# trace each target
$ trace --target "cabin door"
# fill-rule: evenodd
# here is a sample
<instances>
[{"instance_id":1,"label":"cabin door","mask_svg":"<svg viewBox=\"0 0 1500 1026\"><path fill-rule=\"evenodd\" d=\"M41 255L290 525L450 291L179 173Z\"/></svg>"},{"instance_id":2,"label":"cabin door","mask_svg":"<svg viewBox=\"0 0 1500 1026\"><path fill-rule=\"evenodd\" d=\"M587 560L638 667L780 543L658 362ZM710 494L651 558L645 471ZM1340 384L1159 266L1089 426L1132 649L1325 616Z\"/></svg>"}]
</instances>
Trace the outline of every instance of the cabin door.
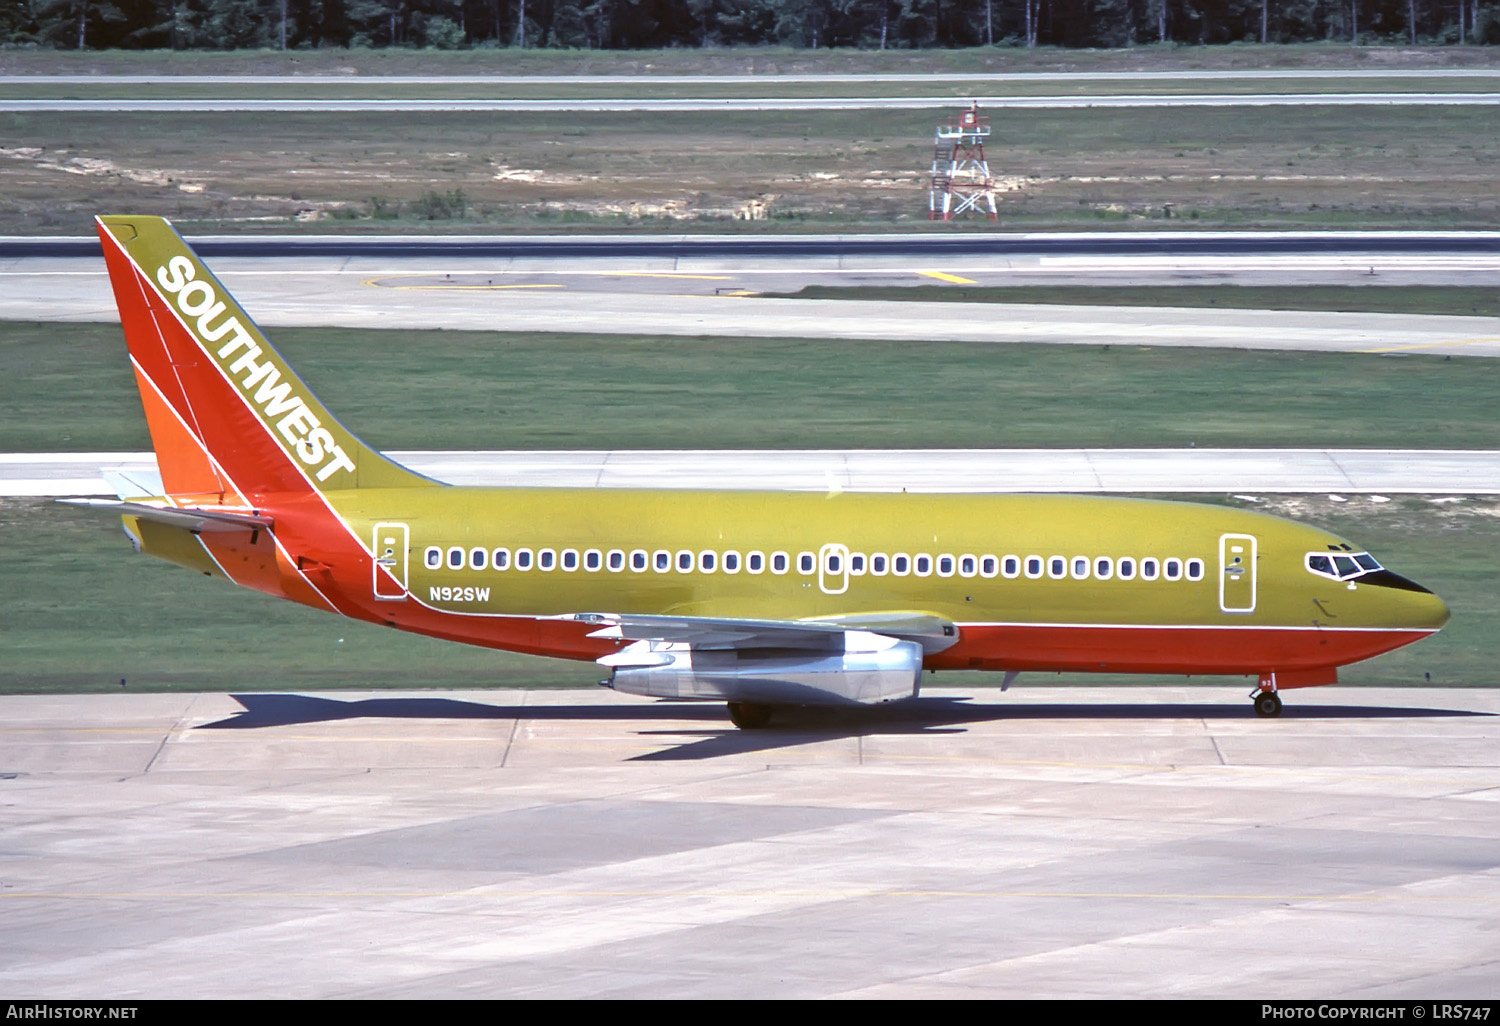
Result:
<instances>
[{"instance_id":1,"label":"cabin door","mask_svg":"<svg viewBox=\"0 0 1500 1026\"><path fill-rule=\"evenodd\" d=\"M406 523L383 522L375 525L373 532L372 590L375 598L381 600L404 600L408 595L409 529Z\"/></svg>"},{"instance_id":2,"label":"cabin door","mask_svg":"<svg viewBox=\"0 0 1500 1026\"><path fill-rule=\"evenodd\" d=\"M1228 613L1249 613L1254 611L1256 604L1257 572L1257 539L1252 535L1226 534L1220 537L1219 554L1219 602L1221 611Z\"/></svg>"}]
</instances>

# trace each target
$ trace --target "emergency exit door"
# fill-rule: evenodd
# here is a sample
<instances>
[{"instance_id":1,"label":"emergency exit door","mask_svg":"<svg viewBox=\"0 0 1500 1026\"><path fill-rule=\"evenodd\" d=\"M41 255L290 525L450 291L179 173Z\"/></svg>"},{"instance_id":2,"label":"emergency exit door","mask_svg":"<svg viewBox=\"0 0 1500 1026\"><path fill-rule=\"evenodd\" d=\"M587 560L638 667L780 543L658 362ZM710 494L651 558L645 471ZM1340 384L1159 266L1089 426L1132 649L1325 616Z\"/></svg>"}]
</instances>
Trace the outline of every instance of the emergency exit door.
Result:
<instances>
[{"instance_id":1,"label":"emergency exit door","mask_svg":"<svg viewBox=\"0 0 1500 1026\"><path fill-rule=\"evenodd\" d=\"M1219 552L1219 602L1221 611L1228 613L1249 613L1254 611L1256 604L1257 574L1257 539L1252 535L1226 534L1220 537Z\"/></svg>"}]
</instances>

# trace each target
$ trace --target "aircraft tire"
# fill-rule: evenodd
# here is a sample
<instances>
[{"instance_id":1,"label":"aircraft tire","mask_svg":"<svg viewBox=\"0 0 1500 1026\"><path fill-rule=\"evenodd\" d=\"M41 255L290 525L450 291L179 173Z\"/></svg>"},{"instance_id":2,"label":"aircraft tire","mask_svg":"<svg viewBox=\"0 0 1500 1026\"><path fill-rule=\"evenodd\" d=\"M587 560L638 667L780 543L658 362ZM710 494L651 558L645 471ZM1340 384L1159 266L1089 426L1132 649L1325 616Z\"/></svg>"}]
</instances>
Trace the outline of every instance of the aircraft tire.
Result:
<instances>
[{"instance_id":1,"label":"aircraft tire","mask_svg":"<svg viewBox=\"0 0 1500 1026\"><path fill-rule=\"evenodd\" d=\"M1263 718L1274 718L1280 716L1282 709L1282 702L1277 693L1270 691L1265 691L1258 694L1254 700L1254 708L1257 715Z\"/></svg>"},{"instance_id":2,"label":"aircraft tire","mask_svg":"<svg viewBox=\"0 0 1500 1026\"><path fill-rule=\"evenodd\" d=\"M739 729L758 729L766 727L770 722L772 715L772 707L753 703L735 702L728 702L727 706L731 722Z\"/></svg>"}]
</instances>

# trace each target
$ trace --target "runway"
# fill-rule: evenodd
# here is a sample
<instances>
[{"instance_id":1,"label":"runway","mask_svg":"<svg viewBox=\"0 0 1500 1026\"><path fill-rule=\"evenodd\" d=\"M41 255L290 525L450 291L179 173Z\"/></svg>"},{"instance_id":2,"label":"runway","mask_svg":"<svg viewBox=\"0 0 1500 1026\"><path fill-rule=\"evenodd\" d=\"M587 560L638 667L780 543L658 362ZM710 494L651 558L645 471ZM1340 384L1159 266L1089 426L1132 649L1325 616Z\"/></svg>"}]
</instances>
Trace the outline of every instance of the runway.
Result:
<instances>
[{"instance_id":1,"label":"runway","mask_svg":"<svg viewBox=\"0 0 1500 1026\"><path fill-rule=\"evenodd\" d=\"M774 730L735 732L718 706L644 702L603 691L274 694L134 695L0 697L0 784L6 823L0 917L9 943L0 988L27 999L603 997L1205 998L1489 1001L1494 997L1500 869L1500 761L1493 741L1500 697L1494 690L1321 688L1295 692L1280 720L1256 720L1236 685L1142 689L1030 687L1024 677L1010 693L940 689L911 704L845 714L807 713Z\"/></svg>"},{"instance_id":2,"label":"runway","mask_svg":"<svg viewBox=\"0 0 1500 1026\"><path fill-rule=\"evenodd\" d=\"M257 242L226 240L224 246L278 251L276 256L211 255L213 269L261 325L453 329L933 341L1213 347L1476 356L1500 356L1500 320L1494 317L1203 309L779 299L758 298L762 291L794 291L808 284L844 285L1089 283L1340 284L1500 284L1500 240L1495 233L1378 234L1326 239L1275 235L1257 240L1232 233L1184 241L1156 233L1125 235L1073 235L1048 244L1020 235L950 252L899 237L824 237L775 241L676 237L557 242L551 256L545 240L458 240ZM0 319L46 321L114 321L117 316L100 256L56 255L55 244L74 254L84 240L7 241L0 264ZM417 254L389 254L384 245L422 246Z\"/></svg>"},{"instance_id":3,"label":"runway","mask_svg":"<svg viewBox=\"0 0 1500 1026\"><path fill-rule=\"evenodd\" d=\"M0 112L157 113L212 112L272 113L409 112L457 111L472 112L715 112L934 109L952 108L956 99L952 95L921 96L819 97L587 98L565 99L409 99L229 98L159 99L32 99L0 98ZM1321 92L1317 93L1117 94L1020 96L1001 94L964 96L987 109L1247 107L1500 106L1500 92L1381 92L1361 93Z\"/></svg>"},{"instance_id":4,"label":"runway","mask_svg":"<svg viewBox=\"0 0 1500 1026\"><path fill-rule=\"evenodd\" d=\"M1001 450L593 451L390 452L391 458L430 477L456 485L598 488L685 488L877 492L1249 494L1320 493L1379 496L1413 494L1500 495L1500 454L1492 451L1323 449L1017 449ZM152 453L0 454L0 496L62 497L115 494L99 475L100 470L156 473Z\"/></svg>"}]
</instances>

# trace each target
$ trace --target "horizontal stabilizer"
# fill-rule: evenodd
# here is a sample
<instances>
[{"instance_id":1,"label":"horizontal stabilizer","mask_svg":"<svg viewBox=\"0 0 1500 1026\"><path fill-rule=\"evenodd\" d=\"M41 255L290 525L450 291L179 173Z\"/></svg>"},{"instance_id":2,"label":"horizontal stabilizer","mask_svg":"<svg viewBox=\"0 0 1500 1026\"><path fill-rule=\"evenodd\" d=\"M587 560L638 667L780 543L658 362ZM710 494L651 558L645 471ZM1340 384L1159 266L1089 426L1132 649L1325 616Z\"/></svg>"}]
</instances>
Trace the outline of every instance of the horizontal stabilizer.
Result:
<instances>
[{"instance_id":1,"label":"horizontal stabilizer","mask_svg":"<svg viewBox=\"0 0 1500 1026\"><path fill-rule=\"evenodd\" d=\"M63 503L102 512L130 516L200 533L267 530L273 527L273 518L248 510L244 511L216 509L212 510L154 506L140 503L91 498L72 498L56 500Z\"/></svg>"}]
</instances>

